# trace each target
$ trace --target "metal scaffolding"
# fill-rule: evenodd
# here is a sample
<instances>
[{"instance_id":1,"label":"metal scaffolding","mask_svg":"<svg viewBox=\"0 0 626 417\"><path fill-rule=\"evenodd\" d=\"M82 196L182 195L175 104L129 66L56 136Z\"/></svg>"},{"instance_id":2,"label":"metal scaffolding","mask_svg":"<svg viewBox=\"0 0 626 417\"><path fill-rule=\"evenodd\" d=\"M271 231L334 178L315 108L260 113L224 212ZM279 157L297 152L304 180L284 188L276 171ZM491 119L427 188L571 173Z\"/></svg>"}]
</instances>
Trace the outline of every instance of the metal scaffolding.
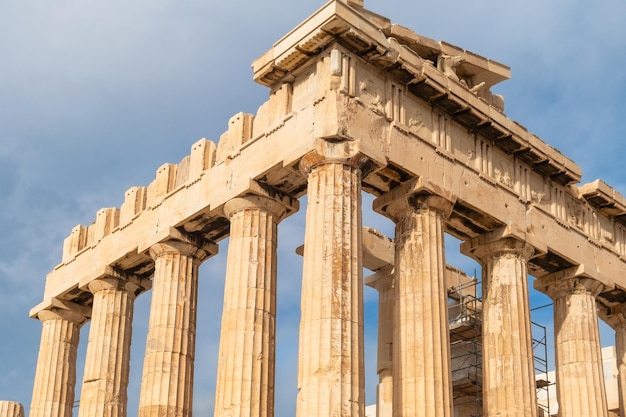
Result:
<instances>
[{"instance_id":1,"label":"metal scaffolding","mask_svg":"<svg viewBox=\"0 0 626 417\"><path fill-rule=\"evenodd\" d=\"M461 417L482 417L482 303L479 291L480 281L474 277L468 277L458 270L457 284L449 290L449 322L454 406L457 415ZM539 409L546 416L550 416L550 405L548 392L549 386L554 384L547 379L548 367L547 331L546 327L532 321L533 347L535 374L539 376L536 383Z\"/></svg>"}]
</instances>

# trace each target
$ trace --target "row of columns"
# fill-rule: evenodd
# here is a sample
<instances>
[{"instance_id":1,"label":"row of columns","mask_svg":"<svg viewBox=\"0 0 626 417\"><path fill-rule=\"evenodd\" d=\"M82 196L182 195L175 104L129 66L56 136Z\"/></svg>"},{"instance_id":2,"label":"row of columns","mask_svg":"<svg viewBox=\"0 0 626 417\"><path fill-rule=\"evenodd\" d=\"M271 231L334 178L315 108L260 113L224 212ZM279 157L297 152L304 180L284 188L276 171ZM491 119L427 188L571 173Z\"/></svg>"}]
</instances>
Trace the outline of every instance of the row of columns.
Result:
<instances>
[{"instance_id":1,"label":"row of columns","mask_svg":"<svg viewBox=\"0 0 626 417\"><path fill-rule=\"evenodd\" d=\"M137 279L110 268L106 274L88 284L88 290L94 295L91 311L69 303L38 313L43 328L30 412L30 417L72 417L76 371L76 357L80 328L91 315L91 321L78 417L109 416L126 416L133 310L135 295L151 287L150 281ZM154 245L149 252L155 261L152 301L139 411L139 416L173 415L190 415L194 359L198 264L207 256L216 252L216 245L201 246L179 241L170 241Z\"/></svg>"},{"instance_id":2,"label":"row of columns","mask_svg":"<svg viewBox=\"0 0 626 417\"><path fill-rule=\"evenodd\" d=\"M464 251L480 262L483 270L482 331L483 359L483 412L485 416L530 416L537 415L533 350L530 323L526 263L534 251L530 246L513 238L505 238L492 241L483 237L463 245ZM603 286L600 282L581 275L572 269L538 279L535 286L546 293L554 300L557 389L560 416L577 417L608 416L598 325L596 298ZM436 349L438 343L430 339L425 325L437 326L428 315L421 312L409 314L412 318L424 321L416 333L406 324L404 298L416 297L414 292L407 290L405 273L407 257L401 256L405 242L402 234L396 234L396 268L387 268L370 277L368 283L379 291L379 314L377 416L382 417L415 415L420 416L446 415L453 402L439 403L423 392L405 396L407 374L416 373L419 386L429 385L430 390L438 386L431 378L431 374L439 365L436 359L424 366L419 355L426 350L429 358L437 358L436 353L421 345L419 351L405 350L399 358L396 345L406 343L407 333L420 335ZM616 346L620 379L620 415L624 415L624 380L626 373L626 314L623 307L612 310L607 321L616 331ZM419 296L437 297L428 291L418 291ZM416 211L426 212L421 204L414 204ZM448 371L440 370L441 380L446 380ZM422 229L418 234L426 241L429 237ZM431 273L428 286L438 281ZM437 239L430 237L430 242L438 246ZM419 274L413 274L413 281L420 280ZM438 252L432 248L421 253ZM388 346L395 346L391 355ZM416 304L423 300L414 299Z\"/></svg>"},{"instance_id":3,"label":"row of columns","mask_svg":"<svg viewBox=\"0 0 626 417\"><path fill-rule=\"evenodd\" d=\"M354 142L321 142L318 150L303 157L300 167L308 182L298 373L297 416L364 416L363 291L361 244L361 179L367 174L368 160L359 153ZM374 208L396 222L396 249L394 270L381 271L376 283L381 298L378 371L381 378L378 393L379 416L452 416L452 390L445 268L444 223L455 202L454 196L433 190L419 180L411 181L376 199ZM250 416L273 417L276 316L276 266L277 224L298 205L296 200L266 196L243 196L227 202L223 211L231 223L214 413L216 417ZM126 409L132 315L134 296L149 287L150 283L113 270L87 285L94 296L91 313L66 303L39 313L43 328L30 417L70 417L74 398L75 366L79 329L92 315L79 416L126 416ZM483 270L483 395L485 416L537 416L537 410L526 266L534 248L514 238L483 236L463 244L462 249L481 263ZM200 263L217 252L217 245L182 236L154 245L149 252L155 263L151 306L139 406L139 417L191 416L195 344L198 267ZM547 277L543 289L555 299L559 401L563 416L606 416L606 410L594 298L600 290L590 279ZM580 405L576 398L597 398Z\"/></svg>"},{"instance_id":4,"label":"row of columns","mask_svg":"<svg viewBox=\"0 0 626 417\"><path fill-rule=\"evenodd\" d=\"M481 263L483 271L482 330L483 360L483 412L485 416L537 416L533 351L530 324L526 264L533 252L532 247L515 239L505 238L492 241L483 237L463 245L463 250ZM535 286L549 295L554 301L556 361L559 416L608 416L598 325L596 298L603 287L600 282L577 274L575 270L569 270L538 279ZM437 358L436 354L421 346L419 351L407 350L399 357L395 347L390 359L387 346L406 343L406 333L421 335L435 350L438 342L430 340L425 325L437 326L428 315L420 312L409 315L424 321L416 333L405 323L403 301L408 296L415 297L413 292L407 290L405 273L407 257L401 257L405 241L397 226L396 270L386 269L370 278L370 284L380 292L378 370L380 380L377 395L377 416L446 415L452 402L440 404L427 395L409 395L409 402L405 396L406 375L418 368L418 383L435 387L429 372L437 369L437 360L424 366L418 354L428 350L428 357ZM616 331L617 358L620 375L620 414L624 415L623 379L626 374L626 315L620 310L611 312L608 322ZM419 296L436 296L428 291L418 291ZM437 281L431 272L427 286ZM426 212L421 204L415 204L416 211ZM418 234L426 241L430 237L421 230ZM441 379L445 380L448 376L446 371L441 371ZM438 245L437 240L430 236L431 244ZM419 274L413 274L413 281L420 280ZM436 252L433 247L421 253ZM415 298L415 305L423 300ZM414 360L406 361L407 355ZM415 406L416 397L420 406ZM431 255L433 261L438 255ZM393 407L389 402L393 397Z\"/></svg>"}]
</instances>

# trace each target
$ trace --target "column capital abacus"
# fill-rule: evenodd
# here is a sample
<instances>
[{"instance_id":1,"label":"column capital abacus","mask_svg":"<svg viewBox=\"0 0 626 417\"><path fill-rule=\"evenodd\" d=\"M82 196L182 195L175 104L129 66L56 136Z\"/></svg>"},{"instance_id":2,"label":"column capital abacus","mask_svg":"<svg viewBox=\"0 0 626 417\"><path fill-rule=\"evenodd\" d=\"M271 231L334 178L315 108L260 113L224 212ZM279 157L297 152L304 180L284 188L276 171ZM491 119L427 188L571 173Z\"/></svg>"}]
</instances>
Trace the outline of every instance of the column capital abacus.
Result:
<instances>
[{"instance_id":1,"label":"column capital abacus","mask_svg":"<svg viewBox=\"0 0 626 417\"><path fill-rule=\"evenodd\" d=\"M55 299L53 299L50 307L37 313L37 317L40 321L44 322L48 320L61 319L75 323L77 326L81 326L87 322L91 314L90 308L66 301Z\"/></svg>"},{"instance_id":2,"label":"column capital abacus","mask_svg":"<svg viewBox=\"0 0 626 417\"><path fill-rule=\"evenodd\" d=\"M375 168L376 163L361 151L359 142L354 140L338 138L320 138L316 141L315 150L309 152L302 157L299 164L300 171L307 176L316 166L332 163L346 164L360 170L363 178Z\"/></svg>"},{"instance_id":3,"label":"column capital abacus","mask_svg":"<svg viewBox=\"0 0 626 417\"><path fill-rule=\"evenodd\" d=\"M152 285L152 281L148 279L143 279L110 266L107 266L101 276L91 281L85 285L92 294L95 294L100 291L109 289L118 290L125 290L134 298L142 292L150 289Z\"/></svg>"},{"instance_id":4,"label":"column capital abacus","mask_svg":"<svg viewBox=\"0 0 626 417\"><path fill-rule=\"evenodd\" d=\"M162 241L151 246L149 250L150 256L155 260L160 257L167 254L179 253L184 255L193 257L195 262L200 263L206 259L218 253L218 245L211 241L200 239L181 233L173 227L170 232L170 237Z\"/></svg>"},{"instance_id":5,"label":"column capital abacus","mask_svg":"<svg viewBox=\"0 0 626 417\"><path fill-rule=\"evenodd\" d=\"M591 294L594 298L604 290L604 284L597 280L582 273L578 267L573 267L538 278L534 281L534 288L546 294L554 300L572 294Z\"/></svg>"},{"instance_id":6,"label":"column capital abacus","mask_svg":"<svg viewBox=\"0 0 626 417\"><path fill-rule=\"evenodd\" d=\"M481 263L485 263L490 259L496 258L508 255L518 257L526 262L532 257L535 252L535 248L525 241L513 236L504 236L501 230L488 233L462 243L460 248L462 253L475 259Z\"/></svg>"},{"instance_id":7,"label":"column capital abacus","mask_svg":"<svg viewBox=\"0 0 626 417\"><path fill-rule=\"evenodd\" d=\"M379 197L374 201L373 206L374 210L381 214L396 220L400 218L408 211L420 210L424 209L437 211L446 219L451 213L457 197L445 190L440 189L436 186L427 182L421 177L416 177L404 183Z\"/></svg>"},{"instance_id":8,"label":"column capital abacus","mask_svg":"<svg viewBox=\"0 0 626 417\"><path fill-rule=\"evenodd\" d=\"M239 211L247 209L259 209L271 213L276 219L276 223L280 222L284 218L298 211L299 207L299 203L297 199L281 192L265 184L261 184L252 179L249 190L246 194L233 198L225 203L223 209L225 217L230 219L233 214Z\"/></svg>"}]
</instances>

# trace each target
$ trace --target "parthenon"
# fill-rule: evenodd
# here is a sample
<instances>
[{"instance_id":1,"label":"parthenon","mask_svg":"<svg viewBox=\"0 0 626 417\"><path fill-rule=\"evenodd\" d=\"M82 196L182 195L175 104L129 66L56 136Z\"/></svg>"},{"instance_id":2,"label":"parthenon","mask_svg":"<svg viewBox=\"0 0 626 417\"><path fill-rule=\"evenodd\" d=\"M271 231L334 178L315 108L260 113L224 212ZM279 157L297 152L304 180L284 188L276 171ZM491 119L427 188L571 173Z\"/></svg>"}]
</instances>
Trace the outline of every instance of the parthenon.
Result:
<instances>
[{"instance_id":1,"label":"parthenon","mask_svg":"<svg viewBox=\"0 0 626 417\"><path fill-rule=\"evenodd\" d=\"M582 171L575 163L504 114L504 98L491 92L492 86L511 77L507 66L447 43L431 40L364 8L363 0L331 0L281 39L252 64L254 81L269 88L269 99L253 114L234 115L217 143L201 138L179 164L162 164L150 185L130 188L120 208L101 208L91 226L77 225L65 240L61 263L47 275L42 301L29 312L43 327L30 411L30 417L72 417L77 377L83 378L78 417L126 416L134 299L145 291L153 292L139 401L139 417L192 416L197 303L198 267L217 253L221 241L228 237L226 275L214 412L215 417L274 417L276 312L277 232L282 220L300 210L300 197L307 196L303 260L296 417L365 417L363 286L370 285L380 293L376 417L443 416L540 417L543 412L537 401L529 301L529 275L535 277L534 286L554 301L556 376L559 412L562 417L611 416L605 392L598 321L603 320L615 330L620 387L619 415L625 416L626 364L626 199L601 179L581 186ZM445 263L445 233L462 241L461 251L482 265L482 298L476 310L480 317L480 410L467 410L455 401L453 352L459 339L451 335L450 305L463 304L450 281L453 274L472 280ZM374 195L373 210L395 222L395 235L387 238L362 225L362 193ZM90 321L84 376L75 371L81 327ZM2 400L0 417L23 417L22 405ZM364 280L363 267L374 272Z\"/></svg>"}]
</instances>

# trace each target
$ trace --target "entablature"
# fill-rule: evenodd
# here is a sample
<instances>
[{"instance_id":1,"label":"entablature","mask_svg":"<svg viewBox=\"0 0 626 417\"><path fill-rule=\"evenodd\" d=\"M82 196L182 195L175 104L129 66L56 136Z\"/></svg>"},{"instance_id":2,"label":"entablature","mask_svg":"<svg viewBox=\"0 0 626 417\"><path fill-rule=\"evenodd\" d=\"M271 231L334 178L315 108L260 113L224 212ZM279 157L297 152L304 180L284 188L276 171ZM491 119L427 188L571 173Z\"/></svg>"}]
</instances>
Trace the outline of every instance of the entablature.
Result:
<instances>
[{"instance_id":1,"label":"entablature","mask_svg":"<svg viewBox=\"0 0 626 417\"><path fill-rule=\"evenodd\" d=\"M438 42L416 34L409 29L381 20L373 20L364 15L363 9L353 8L340 1L331 1L291 32L274 44L274 47L253 63L254 80L271 88L279 86L286 76L308 63L316 56L336 42L348 51L387 73L406 87L408 91L436 107L441 109L466 128L488 139L501 149L526 162L543 175L563 185L581 182L582 170L572 161L515 122L510 120L502 113L503 99L490 93L489 87L510 77L510 70L506 66L444 42ZM440 62L442 56L459 58L454 68Z\"/></svg>"},{"instance_id":2,"label":"entablature","mask_svg":"<svg viewBox=\"0 0 626 417\"><path fill-rule=\"evenodd\" d=\"M603 214L609 217L613 217L622 224L626 225L626 199L617 191L600 179L598 179L590 183L579 186L580 193L588 203L597 209Z\"/></svg>"},{"instance_id":3,"label":"entablature","mask_svg":"<svg viewBox=\"0 0 626 417\"><path fill-rule=\"evenodd\" d=\"M453 46L426 39L337 1L330 2L279 42L253 64L255 80L272 88L269 100L260 107L256 116L241 113L232 117L218 144L204 139L193 145L190 155L177 164L162 164L151 185L129 189L121 208L100 209L92 226L77 226L65 242L62 263L48 275L44 299L58 298L88 304L90 296L77 285L96 278L102 267L114 267L144 279L152 275L154 264L147 252L151 245L179 233L217 242L229 235L229 224L221 209L227 200L249 193L263 192L264 186L297 199L306 192L306 178L299 170L300 159L314 149L319 138L359 142L360 151L376 162L376 168L363 179L363 189L377 196L416 178L423 178L458 197L446 225L447 232L465 241L501 228L533 245L537 251L528 268L533 275L540 276L580 265L592 266L609 289L615 282L626 289L626 225L626 201L602 181L575 188L582 175L580 167L508 117L485 98L487 93L473 90L463 77L482 77L487 85L508 78L508 68ZM438 68L433 57L438 54L460 56L465 62L456 79Z\"/></svg>"}]
</instances>

